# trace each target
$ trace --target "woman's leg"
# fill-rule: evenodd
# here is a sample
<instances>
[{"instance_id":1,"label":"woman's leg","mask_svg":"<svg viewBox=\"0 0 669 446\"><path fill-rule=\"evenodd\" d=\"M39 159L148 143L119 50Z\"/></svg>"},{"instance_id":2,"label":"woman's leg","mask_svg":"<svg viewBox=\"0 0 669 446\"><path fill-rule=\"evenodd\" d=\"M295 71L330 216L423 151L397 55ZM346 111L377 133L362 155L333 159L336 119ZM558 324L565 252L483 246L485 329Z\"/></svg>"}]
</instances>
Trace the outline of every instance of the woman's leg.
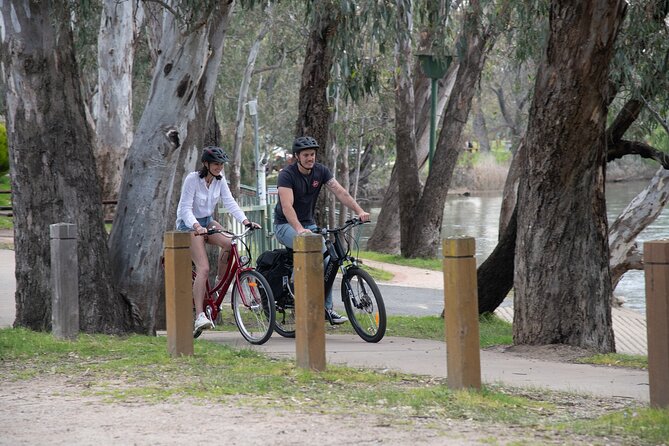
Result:
<instances>
[{"instance_id":1,"label":"woman's leg","mask_svg":"<svg viewBox=\"0 0 669 446\"><path fill-rule=\"evenodd\" d=\"M218 261L218 266L217 275L219 279L223 278L226 271L231 249L231 242L230 238L225 236L222 234L213 234L207 237L207 243L215 245L220 247L220 251ZM222 229L222 227L217 221L213 221L207 226L210 228Z\"/></svg>"},{"instance_id":2,"label":"woman's leg","mask_svg":"<svg viewBox=\"0 0 669 446\"><path fill-rule=\"evenodd\" d=\"M193 299L196 311L196 317L205 310L203 308L204 295L206 291L206 282L208 279L209 269L210 269L205 247L205 237L201 236L196 237L194 232L191 232L191 242L190 246L192 259L195 265L196 277L193 283Z\"/></svg>"}]
</instances>

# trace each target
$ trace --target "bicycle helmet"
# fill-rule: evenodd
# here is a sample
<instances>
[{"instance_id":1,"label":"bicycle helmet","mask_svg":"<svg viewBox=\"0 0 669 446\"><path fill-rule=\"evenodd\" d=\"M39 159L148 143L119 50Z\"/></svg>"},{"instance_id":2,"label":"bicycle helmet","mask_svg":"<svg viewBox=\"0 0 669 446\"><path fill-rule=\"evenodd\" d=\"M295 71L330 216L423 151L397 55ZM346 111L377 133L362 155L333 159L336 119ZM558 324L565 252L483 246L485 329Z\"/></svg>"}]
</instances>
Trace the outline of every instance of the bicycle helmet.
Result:
<instances>
[{"instance_id":1,"label":"bicycle helmet","mask_svg":"<svg viewBox=\"0 0 669 446\"><path fill-rule=\"evenodd\" d=\"M201 160L203 162L209 162L228 163L229 159L228 155L219 147L213 146L209 146L204 148L202 153Z\"/></svg>"},{"instance_id":2,"label":"bicycle helmet","mask_svg":"<svg viewBox=\"0 0 669 446\"><path fill-rule=\"evenodd\" d=\"M313 149L318 150L319 146L317 142L313 137L306 136L302 136L296 138L293 143L293 155L296 155L303 150L308 149Z\"/></svg>"}]
</instances>

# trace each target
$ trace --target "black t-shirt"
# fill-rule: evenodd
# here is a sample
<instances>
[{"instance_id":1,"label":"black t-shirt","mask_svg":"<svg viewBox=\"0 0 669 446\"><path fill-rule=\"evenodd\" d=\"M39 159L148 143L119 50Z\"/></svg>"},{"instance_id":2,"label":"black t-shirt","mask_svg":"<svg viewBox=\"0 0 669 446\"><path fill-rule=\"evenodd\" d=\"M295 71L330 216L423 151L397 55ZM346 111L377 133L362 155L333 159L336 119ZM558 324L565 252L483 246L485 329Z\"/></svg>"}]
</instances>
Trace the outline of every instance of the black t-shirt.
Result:
<instances>
[{"instance_id":1,"label":"black t-shirt","mask_svg":"<svg viewBox=\"0 0 669 446\"><path fill-rule=\"evenodd\" d=\"M309 175L304 175L299 172L297 162L283 169L279 173L277 183L277 187L286 187L292 189L294 198L293 207L301 224L305 226L316 224L313 216L318 196L322 186L334 177L327 167L319 163L315 163ZM275 205L275 211L274 224L283 224L288 223L282 210L280 200Z\"/></svg>"}]
</instances>

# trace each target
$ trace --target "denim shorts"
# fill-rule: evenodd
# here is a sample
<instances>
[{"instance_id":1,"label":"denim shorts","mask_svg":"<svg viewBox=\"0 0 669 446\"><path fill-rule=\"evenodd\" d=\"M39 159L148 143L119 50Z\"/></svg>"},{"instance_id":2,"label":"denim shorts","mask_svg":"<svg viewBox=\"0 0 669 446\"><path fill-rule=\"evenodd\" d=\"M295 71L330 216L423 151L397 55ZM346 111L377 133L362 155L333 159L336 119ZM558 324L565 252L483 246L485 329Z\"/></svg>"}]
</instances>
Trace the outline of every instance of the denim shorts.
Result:
<instances>
[{"instance_id":1,"label":"denim shorts","mask_svg":"<svg viewBox=\"0 0 669 446\"><path fill-rule=\"evenodd\" d=\"M206 217L200 218L196 218L199 224L203 227L207 228L209 224L213 221L213 219L210 215ZM178 231L187 232L191 232L195 230L191 227L186 226L184 221L183 220L179 220L177 228Z\"/></svg>"}]
</instances>

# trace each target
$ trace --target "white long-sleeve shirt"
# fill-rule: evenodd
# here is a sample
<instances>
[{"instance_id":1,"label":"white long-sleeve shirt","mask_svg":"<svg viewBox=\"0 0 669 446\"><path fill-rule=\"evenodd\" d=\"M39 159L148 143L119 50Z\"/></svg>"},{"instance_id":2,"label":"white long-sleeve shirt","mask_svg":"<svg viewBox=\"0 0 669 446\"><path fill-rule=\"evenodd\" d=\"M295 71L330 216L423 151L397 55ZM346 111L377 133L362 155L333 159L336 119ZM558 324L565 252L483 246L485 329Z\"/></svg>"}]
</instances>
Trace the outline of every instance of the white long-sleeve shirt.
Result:
<instances>
[{"instance_id":1,"label":"white long-sleeve shirt","mask_svg":"<svg viewBox=\"0 0 669 446\"><path fill-rule=\"evenodd\" d=\"M247 218L235 200L224 177L220 180L214 179L208 188L205 179L199 177L199 172L190 172L183 182L180 199L177 210L177 214L176 227L178 228L182 220L188 228L192 228L196 221L196 218L201 218L212 216L218 203L222 202L227 211L232 214L235 219L242 222Z\"/></svg>"}]
</instances>

